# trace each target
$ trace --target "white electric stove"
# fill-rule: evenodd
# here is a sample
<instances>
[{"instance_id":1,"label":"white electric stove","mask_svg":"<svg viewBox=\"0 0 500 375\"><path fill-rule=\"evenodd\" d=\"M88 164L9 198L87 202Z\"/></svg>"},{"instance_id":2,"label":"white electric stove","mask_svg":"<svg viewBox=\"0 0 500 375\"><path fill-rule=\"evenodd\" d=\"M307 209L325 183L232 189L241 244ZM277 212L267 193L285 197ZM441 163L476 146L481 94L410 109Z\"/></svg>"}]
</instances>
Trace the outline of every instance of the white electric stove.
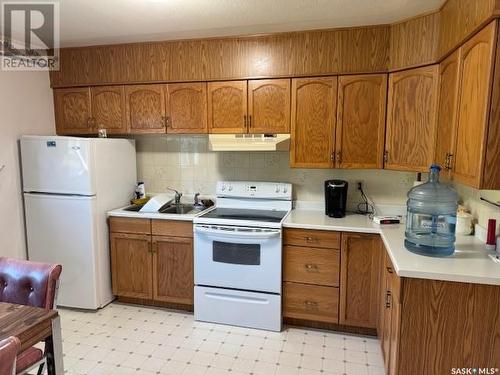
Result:
<instances>
[{"instance_id":1,"label":"white electric stove","mask_svg":"<svg viewBox=\"0 0 500 375\"><path fill-rule=\"evenodd\" d=\"M194 279L195 283L194 314L196 320L278 331L281 329L282 222L292 208L292 185L287 183L255 182L217 182L217 207L210 211L194 219Z\"/></svg>"}]
</instances>

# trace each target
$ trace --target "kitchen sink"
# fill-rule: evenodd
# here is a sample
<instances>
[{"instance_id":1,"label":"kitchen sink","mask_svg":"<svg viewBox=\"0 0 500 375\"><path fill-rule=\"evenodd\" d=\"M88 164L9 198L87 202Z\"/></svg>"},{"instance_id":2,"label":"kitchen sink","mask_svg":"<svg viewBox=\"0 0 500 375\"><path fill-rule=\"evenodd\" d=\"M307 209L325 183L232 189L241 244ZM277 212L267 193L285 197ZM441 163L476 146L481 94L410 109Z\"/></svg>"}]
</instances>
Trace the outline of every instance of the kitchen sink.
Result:
<instances>
[{"instance_id":1,"label":"kitchen sink","mask_svg":"<svg viewBox=\"0 0 500 375\"><path fill-rule=\"evenodd\" d=\"M201 206L196 206L192 204L168 204L158 210L159 213L172 214L192 214L200 212L206 208L207 207Z\"/></svg>"}]
</instances>

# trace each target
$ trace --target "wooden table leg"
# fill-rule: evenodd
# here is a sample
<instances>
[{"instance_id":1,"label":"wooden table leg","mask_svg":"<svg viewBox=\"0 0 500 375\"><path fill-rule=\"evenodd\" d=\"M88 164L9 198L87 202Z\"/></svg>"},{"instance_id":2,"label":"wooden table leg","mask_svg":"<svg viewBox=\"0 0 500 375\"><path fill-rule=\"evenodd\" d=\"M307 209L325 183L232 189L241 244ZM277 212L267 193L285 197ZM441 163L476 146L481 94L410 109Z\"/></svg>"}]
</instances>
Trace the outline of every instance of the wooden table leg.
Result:
<instances>
[{"instance_id":1,"label":"wooden table leg","mask_svg":"<svg viewBox=\"0 0 500 375\"><path fill-rule=\"evenodd\" d=\"M46 346L47 368L47 375L63 375L64 373L62 342L61 330L60 317L58 316L52 320L52 335L46 339Z\"/></svg>"}]
</instances>

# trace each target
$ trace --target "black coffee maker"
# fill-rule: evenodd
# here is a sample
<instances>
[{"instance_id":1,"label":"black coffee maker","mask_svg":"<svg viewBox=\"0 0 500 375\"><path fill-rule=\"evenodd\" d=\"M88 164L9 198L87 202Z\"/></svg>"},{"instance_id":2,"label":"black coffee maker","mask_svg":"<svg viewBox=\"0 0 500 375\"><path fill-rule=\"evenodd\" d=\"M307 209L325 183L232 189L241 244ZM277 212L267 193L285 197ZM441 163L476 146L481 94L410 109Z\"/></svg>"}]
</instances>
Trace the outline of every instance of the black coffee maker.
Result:
<instances>
[{"instance_id":1,"label":"black coffee maker","mask_svg":"<svg viewBox=\"0 0 500 375\"><path fill-rule=\"evenodd\" d=\"M348 182L343 180L326 180L325 183L325 214L331 217L337 218L341 218L345 216L346 212L346 207L348 186Z\"/></svg>"}]
</instances>

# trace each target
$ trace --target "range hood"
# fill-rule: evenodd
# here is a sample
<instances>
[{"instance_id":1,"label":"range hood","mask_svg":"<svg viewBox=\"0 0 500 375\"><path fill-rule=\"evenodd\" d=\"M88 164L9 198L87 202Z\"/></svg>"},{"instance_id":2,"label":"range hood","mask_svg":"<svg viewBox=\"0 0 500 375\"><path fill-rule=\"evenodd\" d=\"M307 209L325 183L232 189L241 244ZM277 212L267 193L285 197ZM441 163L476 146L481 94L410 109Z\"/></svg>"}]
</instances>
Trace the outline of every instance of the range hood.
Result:
<instances>
[{"instance_id":1,"label":"range hood","mask_svg":"<svg viewBox=\"0 0 500 375\"><path fill-rule=\"evenodd\" d=\"M212 151L288 151L290 147L290 134L209 134L209 149Z\"/></svg>"}]
</instances>

